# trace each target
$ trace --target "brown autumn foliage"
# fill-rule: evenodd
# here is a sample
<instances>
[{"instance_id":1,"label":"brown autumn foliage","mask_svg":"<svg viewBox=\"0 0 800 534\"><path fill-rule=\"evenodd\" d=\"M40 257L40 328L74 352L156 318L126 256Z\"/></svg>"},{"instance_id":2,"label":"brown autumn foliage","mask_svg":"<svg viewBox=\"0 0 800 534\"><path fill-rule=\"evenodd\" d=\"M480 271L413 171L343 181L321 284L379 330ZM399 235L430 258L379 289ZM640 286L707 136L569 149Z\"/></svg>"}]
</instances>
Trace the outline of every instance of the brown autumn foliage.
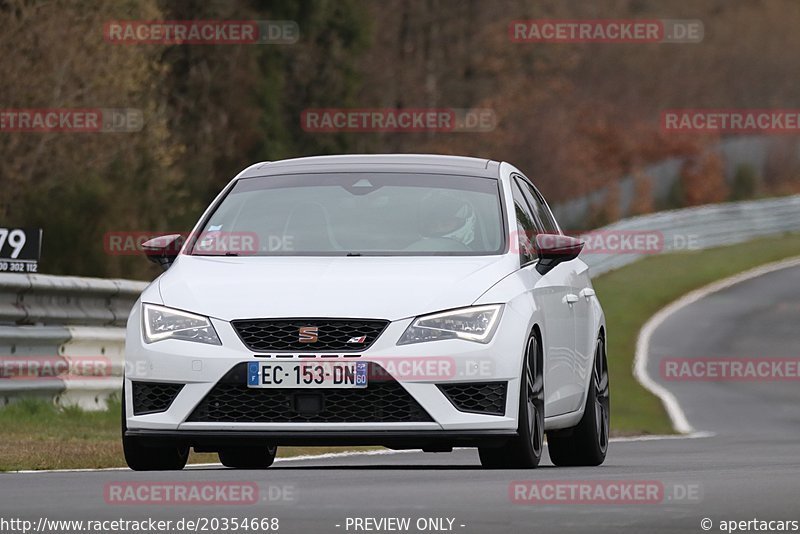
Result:
<instances>
[{"instance_id":1,"label":"brown autumn foliage","mask_svg":"<svg viewBox=\"0 0 800 534\"><path fill-rule=\"evenodd\" d=\"M796 142L792 137L776 141L770 144L765 163L764 178L766 185L773 190L777 190L784 194L800 193L800 155L798 151Z\"/></svg>"},{"instance_id":2,"label":"brown autumn foliage","mask_svg":"<svg viewBox=\"0 0 800 534\"><path fill-rule=\"evenodd\" d=\"M682 166L680 176L681 183L685 204L689 206L721 202L728 198L728 188L724 175L724 165L722 159L718 153L713 151L703 151L688 158Z\"/></svg>"},{"instance_id":3,"label":"brown autumn foliage","mask_svg":"<svg viewBox=\"0 0 800 534\"><path fill-rule=\"evenodd\" d=\"M500 121L492 134L444 134L436 135L382 134L379 145L401 151L428 151L470 154L508 159L533 176L548 197L556 202L595 190L642 166L669 157L693 154L720 141L719 135L665 133L660 126L661 110L675 108L795 107L795 88L790 73L796 69L796 50L800 50L800 34L795 29L800 20L800 2L757 0L745 3L716 0L603 0L582 4L557 1L500 0L489 2L444 0L424 2L389 0L372 4L373 43L364 57L361 99L365 104L389 106L493 107ZM518 19L549 18L616 18L694 18L703 21L706 36L700 44L552 44L508 43L507 22Z\"/></svg>"},{"instance_id":4,"label":"brown autumn foliage","mask_svg":"<svg viewBox=\"0 0 800 534\"><path fill-rule=\"evenodd\" d=\"M654 211L654 201L652 191L652 177L646 175L639 171L635 171L633 175L634 185L634 193L630 212L634 215L646 214Z\"/></svg>"}]
</instances>

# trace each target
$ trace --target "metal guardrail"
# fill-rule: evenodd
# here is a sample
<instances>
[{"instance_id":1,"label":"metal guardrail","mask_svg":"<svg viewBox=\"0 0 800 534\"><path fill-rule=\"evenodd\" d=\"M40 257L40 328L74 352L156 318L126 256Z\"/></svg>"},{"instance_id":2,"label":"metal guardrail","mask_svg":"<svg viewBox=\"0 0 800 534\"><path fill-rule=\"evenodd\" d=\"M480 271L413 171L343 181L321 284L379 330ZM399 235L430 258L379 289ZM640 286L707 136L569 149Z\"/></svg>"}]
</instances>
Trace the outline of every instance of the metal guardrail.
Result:
<instances>
[{"instance_id":1,"label":"metal guardrail","mask_svg":"<svg viewBox=\"0 0 800 534\"><path fill-rule=\"evenodd\" d=\"M0 406L19 396L32 396L52 399L61 404L76 404L87 409L102 409L108 396L120 390L123 363L125 326L130 309L148 283L135 281L25 274L0 273Z\"/></svg>"},{"instance_id":2,"label":"metal guardrail","mask_svg":"<svg viewBox=\"0 0 800 534\"><path fill-rule=\"evenodd\" d=\"M689 249L697 250L744 242L758 237L800 231L800 195L780 198L711 205L655 213L625 219L596 230L597 234L620 232L655 232L663 237L663 248L657 253L666 253ZM597 275L625 266L647 255L642 253L618 254L591 254L581 255L589 266L592 275Z\"/></svg>"},{"instance_id":3,"label":"metal guardrail","mask_svg":"<svg viewBox=\"0 0 800 534\"><path fill-rule=\"evenodd\" d=\"M148 283L118 279L108 279L32 274L0 273L0 324L45 324L95 326L124 326L131 307Z\"/></svg>"},{"instance_id":4,"label":"metal guardrail","mask_svg":"<svg viewBox=\"0 0 800 534\"><path fill-rule=\"evenodd\" d=\"M120 390L123 367L125 324L130 309L147 283L137 281L2 273L0 277L0 406L19 396L38 396L53 399L58 403L79 405L87 409L104 408L106 397ZM621 220L596 232L651 232L663 235L663 246L657 253L672 252L688 241L695 250L742 242L758 237L800 230L800 195L782 198L713 205L652 214ZM91 367L85 374L58 375L25 379L6 378L7 364L22 361L35 366L39 361L42 366L68 365L86 358L94 358L107 364L102 376L91 375ZM589 265L593 275L601 274L631 263L647 255L642 253L600 254L584 252L581 256Z\"/></svg>"}]
</instances>

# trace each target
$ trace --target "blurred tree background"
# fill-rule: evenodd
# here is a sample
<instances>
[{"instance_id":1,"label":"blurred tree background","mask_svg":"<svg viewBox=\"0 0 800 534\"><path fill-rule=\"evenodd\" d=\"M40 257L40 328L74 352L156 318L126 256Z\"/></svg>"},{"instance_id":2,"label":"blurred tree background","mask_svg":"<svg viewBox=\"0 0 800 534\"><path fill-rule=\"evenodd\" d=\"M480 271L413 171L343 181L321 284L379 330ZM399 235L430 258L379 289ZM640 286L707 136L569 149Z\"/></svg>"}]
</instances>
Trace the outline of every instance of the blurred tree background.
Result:
<instances>
[{"instance_id":1,"label":"blurred tree background","mask_svg":"<svg viewBox=\"0 0 800 534\"><path fill-rule=\"evenodd\" d=\"M0 133L0 224L45 228L42 270L49 273L148 278L157 272L140 257L107 255L102 238L107 231L188 231L207 204L237 171L256 161L327 153L428 152L461 154L510 160L535 179L551 202L562 201L608 185L610 194L597 223L616 217L614 181L627 173L636 176L636 213L654 210L650 184L642 174L644 166L676 155L686 158L669 207L800 192L800 168L794 142L771 153L763 176L747 166L738 169L731 185L725 182L719 157L708 150L720 141L716 136L664 134L660 127L660 111L669 108L798 108L794 76L800 44L800 3L795 0L672 0L601 0L583 3L557 0L185 0L0 0L0 108L135 108L144 111L145 127L138 133ZM511 43L507 35L509 21L534 18L701 19L706 33L700 44L551 44ZM119 45L103 38L103 25L110 20L180 20L185 19L292 20L300 27L300 40L294 45ZM312 133L299 127L302 110L327 107L390 108L491 108L499 123L490 133Z\"/></svg>"}]
</instances>

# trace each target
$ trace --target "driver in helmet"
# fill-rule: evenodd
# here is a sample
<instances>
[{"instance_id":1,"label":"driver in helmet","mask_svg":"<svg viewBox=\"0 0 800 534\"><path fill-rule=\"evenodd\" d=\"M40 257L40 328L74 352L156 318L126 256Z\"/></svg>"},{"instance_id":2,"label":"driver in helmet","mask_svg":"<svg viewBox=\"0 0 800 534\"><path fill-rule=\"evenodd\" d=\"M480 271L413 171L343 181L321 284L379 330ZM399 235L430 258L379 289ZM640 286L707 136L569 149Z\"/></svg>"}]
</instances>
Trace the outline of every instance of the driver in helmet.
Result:
<instances>
[{"instance_id":1,"label":"driver in helmet","mask_svg":"<svg viewBox=\"0 0 800 534\"><path fill-rule=\"evenodd\" d=\"M451 193L440 191L435 191L428 194L421 200L419 210L419 221L420 233L426 238L443 238L455 240L468 248L475 238L476 215L471 204Z\"/></svg>"}]
</instances>

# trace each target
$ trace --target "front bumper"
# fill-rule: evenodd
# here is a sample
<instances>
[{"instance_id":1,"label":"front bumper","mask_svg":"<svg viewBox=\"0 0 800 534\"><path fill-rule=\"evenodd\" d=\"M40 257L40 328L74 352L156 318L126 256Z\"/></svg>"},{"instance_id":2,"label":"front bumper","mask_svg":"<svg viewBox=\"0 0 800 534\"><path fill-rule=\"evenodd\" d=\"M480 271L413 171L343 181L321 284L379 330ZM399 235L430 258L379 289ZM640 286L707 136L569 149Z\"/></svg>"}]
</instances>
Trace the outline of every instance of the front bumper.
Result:
<instances>
[{"instance_id":1,"label":"front bumper","mask_svg":"<svg viewBox=\"0 0 800 534\"><path fill-rule=\"evenodd\" d=\"M222 342L221 347L172 339L146 345L141 336L141 306L137 305L129 318L126 343L125 409L128 432L132 435L147 435L160 439L173 439L179 436L201 441L229 436L233 439L262 437L285 444L367 444L408 443L419 437L426 441L437 437L464 443L493 436L472 434L487 432L503 439L516 432L521 360L527 325L513 309L506 309L493 340L486 345L462 340L449 340L399 346L395 344L412 320L406 319L392 322L369 349L359 354L358 360L379 363L430 417L423 421L397 422L240 422L190 420L195 410L224 376L241 363L263 359L244 345L229 322L215 319L210 319ZM486 382L506 382L504 415L490 415L460 411L442 391L441 385ZM178 383L185 384L165 411L134 416L132 393L133 381ZM421 361L436 361L434 374L402 371L417 368L402 363ZM309 361L294 355L281 354L281 361Z\"/></svg>"},{"instance_id":2,"label":"front bumper","mask_svg":"<svg viewBox=\"0 0 800 534\"><path fill-rule=\"evenodd\" d=\"M435 450L458 446L466 447L499 446L518 434L515 430L450 431L442 430L425 431L419 430L404 431L400 430L378 431L364 430L356 432L349 430L266 431L262 430L202 431L180 430L173 431L159 430L126 430L126 436L133 438L144 438L149 446L161 446L177 444L194 447L198 452L218 450L227 447L263 445L294 446L380 446L396 449L424 449Z\"/></svg>"}]
</instances>

